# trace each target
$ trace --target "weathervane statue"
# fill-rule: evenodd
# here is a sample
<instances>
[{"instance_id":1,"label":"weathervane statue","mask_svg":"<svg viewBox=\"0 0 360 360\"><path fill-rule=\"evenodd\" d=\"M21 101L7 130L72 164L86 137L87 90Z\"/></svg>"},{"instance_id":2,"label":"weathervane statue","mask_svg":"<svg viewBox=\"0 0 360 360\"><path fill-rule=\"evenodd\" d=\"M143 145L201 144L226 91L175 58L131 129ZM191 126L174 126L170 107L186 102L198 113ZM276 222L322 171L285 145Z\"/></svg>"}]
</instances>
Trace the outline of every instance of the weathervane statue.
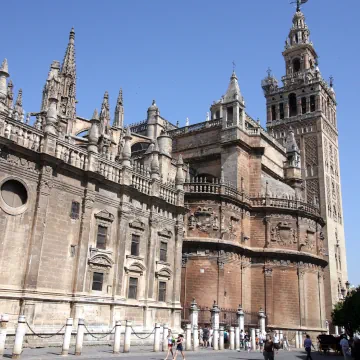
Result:
<instances>
[{"instance_id":1,"label":"weathervane statue","mask_svg":"<svg viewBox=\"0 0 360 360\"><path fill-rule=\"evenodd\" d=\"M295 11L301 11L301 5L305 4L308 0L297 0L290 3L296 3L297 5L297 10Z\"/></svg>"}]
</instances>

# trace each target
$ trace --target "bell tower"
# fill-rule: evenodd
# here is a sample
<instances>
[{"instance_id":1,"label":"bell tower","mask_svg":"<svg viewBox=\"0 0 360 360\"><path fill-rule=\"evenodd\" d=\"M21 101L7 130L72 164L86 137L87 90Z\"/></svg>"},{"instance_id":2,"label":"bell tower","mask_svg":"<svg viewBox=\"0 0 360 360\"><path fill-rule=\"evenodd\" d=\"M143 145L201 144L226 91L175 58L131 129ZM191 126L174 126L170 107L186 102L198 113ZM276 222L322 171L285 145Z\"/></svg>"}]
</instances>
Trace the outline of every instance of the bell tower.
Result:
<instances>
[{"instance_id":1,"label":"bell tower","mask_svg":"<svg viewBox=\"0 0 360 360\"><path fill-rule=\"evenodd\" d=\"M267 129L272 135L286 146L289 137L294 137L301 154L301 172L306 200L310 205L320 206L322 216L326 223L321 236L324 236L326 247L322 251L329 264L325 272L325 280L326 317L330 323L333 306L343 295L346 290L347 279L347 265L346 260L339 162L337 118L336 108L337 104L332 77L328 83L323 79L318 64L318 57L313 44L310 40L310 31L305 21L305 17L300 8L302 2L298 1L297 10L293 17L292 26L286 40L283 55L285 63L285 75L281 78L282 87L269 69L268 75L262 82L262 86L266 100L267 112Z\"/></svg>"}]
</instances>

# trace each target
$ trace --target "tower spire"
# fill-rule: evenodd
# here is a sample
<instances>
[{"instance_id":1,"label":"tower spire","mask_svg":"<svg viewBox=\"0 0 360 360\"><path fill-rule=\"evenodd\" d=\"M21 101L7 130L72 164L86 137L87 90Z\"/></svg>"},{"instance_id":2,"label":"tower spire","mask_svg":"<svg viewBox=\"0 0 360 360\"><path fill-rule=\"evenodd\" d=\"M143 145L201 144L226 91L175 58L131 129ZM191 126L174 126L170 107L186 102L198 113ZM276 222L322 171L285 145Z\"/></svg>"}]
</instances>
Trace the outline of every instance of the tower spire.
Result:
<instances>
[{"instance_id":1,"label":"tower spire","mask_svg":"<svg viewBox=\"0 0 360 360\"><path fill-rule=\"evenodd\" d=\"M109 95L107 91L105 91L101 108L100 117L100 129L101 135L108 135L109 133L110 125L110 121L109 102Z\"/></svg>"},{"instance_id":2,"label":"tower spire","mask_svg":"<svg viewBox=\"0 0 360 360\"><path fill-rule=\"evenodd\" d=\"M123 126L124 118L123 96L123 92L121 87L119 93L117 100L117 104L116 104L114 120L113 127L120 128L124 127Z\"/></svg>"}]
</instances>

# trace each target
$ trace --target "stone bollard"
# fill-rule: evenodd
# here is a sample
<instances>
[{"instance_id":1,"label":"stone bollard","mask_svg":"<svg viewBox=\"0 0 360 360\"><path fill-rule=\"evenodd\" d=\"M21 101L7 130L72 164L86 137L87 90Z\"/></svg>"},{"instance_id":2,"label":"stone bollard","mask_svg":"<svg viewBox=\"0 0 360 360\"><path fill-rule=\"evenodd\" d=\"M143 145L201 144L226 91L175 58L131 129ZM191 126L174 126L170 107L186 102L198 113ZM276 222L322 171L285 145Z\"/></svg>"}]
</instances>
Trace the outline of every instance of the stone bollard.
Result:
<instances>
[{"instance_id":1,"label":"stone bollard","mask_svg":"<svg viewBox=\"0 0 360 360\"><path fill-rule=\"evenodd\" d=\"M18 317L18 324L16 329L14 345L12 354L12 358L15 359L19 359L22 352L23 342L24 336L26 332L26 318L23 314Z\"/></svg>"},{"instance_id":2,"label":"stone bollard","mask_svg":"<svg viewBox=\"0 0 360 360\"><path fill-rule=\"evenodd\" d=\"M298 348L296 349L300 348L299 343L300 345L299 338L299 331L296 331L295 340L295 348Z\"/></svg>"},{"instance_id":3,"label":"stone bollard","mask_svg":"<svg viewBox=\"0 0 360 360\"><path fill-rule=\"evenodd\" d=\"M219 350L219 330L216 328L214 328L213 331L213 349L215 350Z\"/></svg>"},{"instance_id":4,"label":"stone bollard","mask_svg":"<svg viewBox=\"0 0 360 360\"><path fill-rule=\"evenodd\" d=\"M155 352L159 352L160 350L160 325L159 323L155 323L155 329L154 338L153 351Z\"/></svg>"},{"instance_id":5,"label":"stone bollard","mask_svg":"<svg viewBox=\"0 0 360 360\"><path fill-rule=\"evenodd\" d=\"M240 331L243 330L244 332L244 312L241 305L239 305L239 307L237 311L237 317L238 325L240 329Z\"/></svg>"},{"instance_id":6,"label":"stone bollard","mask_svg":"<svg viewBox=\"0 0 360 360\"><path fill-rule=\"evenodd\" d=\"M335 335L338 336L339 334L339 327L337 326L335 326Z\"/></svg>"},{"instance_id":7,"label":"stone bollard","mask_svg":"<svg viewBox=\"0 0 360 360\"><path fill-rule=\"evenodd\" d=\"M240 328L237 326L235 329L235 346L236 350L240 351Z\"/></svg>"},{"instance_id":8,"label":"stone bollard","mask_svg":"<svg viewBox=\"0 0 360 360\"><path fill-rule=\"evenodd\" d=\"M199 312L195 298L194 298L191 304L190 308L190 312L191 330L193 331L194 324L198 326L198 312Z\"/></svg>"},{"instance_id":9,"label":"stone bollard","mask_svg":"<svg viewBox=\"0 0 360 360\"><path fill-rule=\"evenodd\" d=\"M281 343L283 340L283 330L280 330L279 333L279 337Z\"/></svg>"},{"instance_id":10,"label":"stone bollard","mask_svg":"<svg viewBox=\"0 0 360 360\"><path fill-rule=\"evenodd\" d=\"M229 332L230 340L230 350L235 350L235 335L234 331L235 331L234 327L230 327L230 334Z\"/></svg>"},{"instance_id":11,"label":"stone bollard","mask_svg":"<svg viewBox=\"0 0 360 360\"><path fill-rule=\"evenodd\" d=\"M165 324L163 326L163 334L162 347L162 351L165 351L166 352L168 348L167 339L169 329L168 331L168 326L169 325Z\"/></svg>"},{"instance_id":12,"label":"stone bollard","mask_svg":"<svg viewBox=\"0 0 360 360\"><path fill-rule=\"evenodd\" d=\"M4 352L6 339L7 331L7 325L9 320L9 316L7 314L3 314L0 318L0 356L2 356Z\"/></svg>"},{"instance_id":13,"label":"stone bollard","mask_svg":"<svg viewBox=\"0 0 360 360\"><path fill-rule=\"evenodd\" d=\"M61 355L63 356L67 356L69 351L70 346L72 329L73 323L73 318L67 318L66 322L64 335L62 349Z\"/></svg>"},{"instance_id":14,"label":"stone bollard","mask_svg":"<svg viewBox=\"0 0 360 360\"><path fill-rule=\"evenodd\" d=\"M198 327L195 323L193 326L193 351L198 351L199 347L199 336Z\"/></svg>"},{"instance_id":15,"label":"stone bollard","mask_svg":"<svg viewBox=\"0 0 360 360\"><path fill-rule=\"evenodd\" d=\"M219 331L219 350L224 350L224 327L222 326L220 326Z\"/></svg>"},{"instance_id":16,"label":"stone bollard","mask_svg":"<svg viewBox=\"0 0 360 360\"><path fill-rule=\"evenodd\" d=\"M124 346L123 351L124 353L128 353L130 351L131 341L131 337L132 321L128 320L126 320L125 330L124 341Z\"/></svg>"},{"instance_id":17,"label":"stone bollard","mask_svg":"<svg viewBox=\"0 0 360 360\"><path fill-rule=\"evenodd\" d=\"M121 322L119 319L115 324L115 332L114 337L113 352L114 354L118 354L120 353L120 349L121 331Z\"/></svg>"},{"instance_id":18,"label":"stone bollard","mask_svg":"<svg viewBox=\"0 0 360 360\"><path fill-rule=\"evenodd\" d=\"M259 322L260 334L264 336L266 333L266 316L264 310L261 308L260 308L258 316L259 318Z\"/></svg>"},{"instance_id":19,"label":"stone bollard","mask_svg":"<svg viewBox=\"0 0 360 360\"><path fill-rule=\"evenodd\" d=\"M302 348L303 344L303 335L302 331L299 331L299 348Z\"/></svg>"},{"instance_id":20,"label":"stone bollard","mask_svg":"<svg viewBox=\"0 0 360 360\"><path fill-rule=\"evenodd\" d=\"M192 347L191 330L191 324L186 324L186 337L185 350L190 351Z\"/></svg>"},{"instance_id":21,"label":"stone bollard","mask_svg":"<svg viewBox=\"0 0 360 360\"><path fill-rule=\"evenodd\" d=\"M251 328L251 348L252 350L256 350L256 335L255 328Z\"/></svg>"},{"instance_id":22,"label":"stone bollard","mask_svg":"<svg viewBox=\"0 0 360 360\"><path fill-rule=\"evenodd\" d=\"M75 351L75 355L81 355L82 351L83 341L85 329L84 323L84 319L79 318L78 321L78 325L76 338Z\"/></svg>"}]
</instances>

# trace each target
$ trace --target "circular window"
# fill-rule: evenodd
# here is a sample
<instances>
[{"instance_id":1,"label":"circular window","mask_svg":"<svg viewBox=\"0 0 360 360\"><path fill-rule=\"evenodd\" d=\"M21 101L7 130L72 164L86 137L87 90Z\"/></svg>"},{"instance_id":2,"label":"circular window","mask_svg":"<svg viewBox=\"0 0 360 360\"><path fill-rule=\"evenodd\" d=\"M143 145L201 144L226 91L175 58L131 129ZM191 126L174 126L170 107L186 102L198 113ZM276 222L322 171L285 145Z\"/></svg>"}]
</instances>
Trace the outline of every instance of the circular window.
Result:
<instances>
[{"instance_id":1,"label":"circular window","mask_svg":"<svg viewBox=\"0 0 360 360\"><path fill-rule=\"evenodd\" d=\"M4 181L0 186L0 205L4 211L10 214L15 215L19 214L25 211L27 207L28 199L28 193L26 185L21 181L12 178Z\"/></svg>"}]
</instances>

